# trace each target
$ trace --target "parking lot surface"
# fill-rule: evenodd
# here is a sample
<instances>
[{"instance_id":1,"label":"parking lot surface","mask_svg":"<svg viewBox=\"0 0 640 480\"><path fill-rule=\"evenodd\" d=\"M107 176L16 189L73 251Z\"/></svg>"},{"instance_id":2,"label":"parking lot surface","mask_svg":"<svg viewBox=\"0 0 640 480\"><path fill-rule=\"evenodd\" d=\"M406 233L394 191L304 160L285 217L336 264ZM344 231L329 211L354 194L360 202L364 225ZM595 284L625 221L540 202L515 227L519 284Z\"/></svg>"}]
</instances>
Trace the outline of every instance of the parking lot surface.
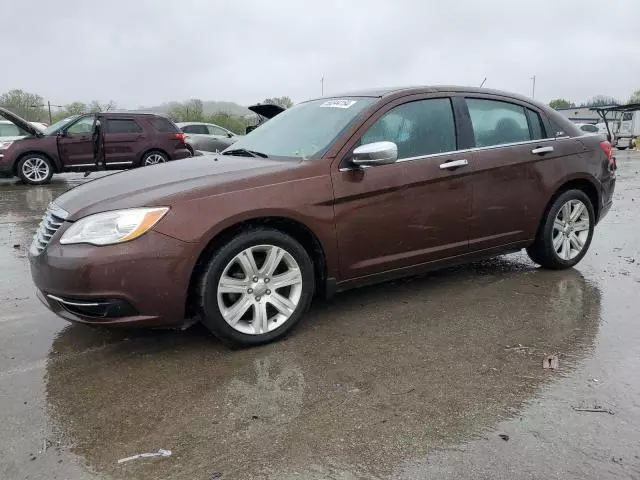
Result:
<instances>
[{"instance_id":1,"label":"parking lot surface","mask_svg":"<svg viewBox=\"0 0 640 480\"><path fill-rule=\"evenodd\" d=\"M589 253L576 269L554 272L537 269L524 254L510 255L413 278L343 293L328 302L316 302L308 315L286 340L259 348L230 351L198 325L184 332L104 330L65 322L47 311L35 297L26 255L34 231L47 204L64 191L95 176L61 175L48 186L31 187L0 179L0 479L286 479L455 478L530 479L640 478L640 213L640 152L616 152L619 168L614 208L597 228ZM118 460L158 449L171 450L171 456ZM557 354L559 369L542 369L544 357Z\"/></svg>"}]
</instances>

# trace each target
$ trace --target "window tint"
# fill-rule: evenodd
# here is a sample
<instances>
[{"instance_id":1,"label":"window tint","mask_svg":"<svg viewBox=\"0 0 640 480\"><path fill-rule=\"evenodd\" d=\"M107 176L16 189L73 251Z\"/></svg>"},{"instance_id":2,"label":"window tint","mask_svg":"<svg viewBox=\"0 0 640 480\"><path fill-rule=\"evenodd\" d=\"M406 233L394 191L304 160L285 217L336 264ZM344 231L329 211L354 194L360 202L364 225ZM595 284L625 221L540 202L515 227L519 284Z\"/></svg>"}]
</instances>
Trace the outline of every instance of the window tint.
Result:
<instances>
[{"instance_id":1,"label":"window tint","mask_svg":"<svg viewBox=\"0 0 640 480\"><path fill-rule=\"evenodd\" d=\"M504 102L480 99L466 99L474 131L476 147L483 147L531 140L530 134L524 107Z\"/></svg>"},{"instance_id":2,"label":"window tint","mask_svg":"<svg viewBox=\"0 0 640 480\"><path fill-rule=\"evenodd\" d=\"M409 103L396 107L383 115L361 138L361 144L383 141L390 141L396 143L398 150L398 158L400 159L452 151L456 150L456 144L454 118L450 99L429 99Z\"/></svg>"},{"instance_id":3,"label":"window tint","mask_svg":"<svg viewBox=\"0 0 640 480\"><path fill-rule=\"evenodd\" d=\"M68 128L67 132L71 134L82 134L93 133L93 128L95 117L90 115L89 117L84 117L79 120Z\"/></svg>"},{"instance_id":4,"label":"window tint","mask_svg":"<svg viewBox=\"0 0 640 480\"><path fill-rule=\"evenodd\" d=\"M187 125L182 127L182 131L185 133L192 134L205 134L205 135L209 134L209 133L206 126L204 125L198 124L200 125Z\"/></svg>"},{"instance_id":5,"label":"window tint","mask_svg":"<svg viewBox=\"0 0 640 480\"><path fill-rule=\"evenodd\" d=\"M627 113L623 113L622 120L623 121L628 121L633 119L633 112L625 112Z\"/></svg>"},{"instance_id":6,"label":"window tint","mask_svg":"<svg viewBox=\"0 0 640 480\"><path fill-rule=\"evenodd\" d=\"M536 140L538 139L547 138L544 126L541 119L540 115L532 110L528 109L527 108L526 112L529 123L531 130L531 135L532 139Z\"/></svg>"},{"instance_id":7,"label":"window tint","mask_svg":"<svg viewBox=\"0 0 640 480\"><path fill-rule=\"evenodd\" d=\"M154 128L158 131L164 133L176 133L180 131L174 123L169 120L163 117L155 116L150 122Z\"/></svg>"},{"instance_id":8,"label":"window tint","mask_svg":"<svg viewBox=\"0 0 640 480\"><path fill-rule=\"evenodd\" d=\"M596 133L599 131L597 127L595 125L585 124L580 127L583 131L592 133Z\"/></svg>"},{"instance_id":9,"label":"window tint","mask_svg":"<svg viewBox=\"0 0 640 480\"><path fill-rule=\"evenodd\" d=\"M142 128L133 120L129 119L108 119L106 123L106 133L137 133L142 132Z\"/></svg>"},{"instance_id":10,"label":"window tint","mask_svg":"<svg viewBox=\"0 0 640 480\"><path fill-rule=\"evenodd\" d=\"M208 128L211 135L223 136L227 136L227 131L219 127L209 125Z\"/></svg>"}]
</instances>

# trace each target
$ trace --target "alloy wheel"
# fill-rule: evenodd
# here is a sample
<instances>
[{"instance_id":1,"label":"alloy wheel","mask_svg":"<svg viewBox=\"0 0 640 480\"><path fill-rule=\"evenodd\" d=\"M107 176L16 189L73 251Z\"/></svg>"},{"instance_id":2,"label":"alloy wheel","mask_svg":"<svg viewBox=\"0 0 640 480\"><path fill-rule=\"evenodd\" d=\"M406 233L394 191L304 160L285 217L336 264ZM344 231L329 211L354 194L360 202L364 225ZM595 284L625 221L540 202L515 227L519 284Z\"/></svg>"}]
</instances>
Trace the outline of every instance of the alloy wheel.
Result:
<instances>
[{"instance_id":1,"label":"alloy wheel","mask_svg":"<svg viewBox=\"0 0 640 480\"><path fill-rule=\"evenodd\" d=\"M33 157L34 158L29 158L23 162L22 167L22 172L25 178L35 183L39 183L46 179L49 175L50 171L50 167L48 163L41 158Z\"/></svg>"},{"instance_id":2,"label":"alloy wheel","mask_svg":"<svg viewBox=\"0 0 640 480\"><path fill-rule=\"evenodd\" d=\"M302 294L303 281L300 267L292 255L283 248L273 245L258 245L247 248L236 255L225 267L218 283L217 292L218 307L224 320L235 330L245 334L256 335L268 333L285 324L297 308Z\"/></svg>"},{"instance_id":3,"label":"alloy wheel","mask_svg":"<svg viewBox=\"0 0 640 480\"><path fill-rule=\"evenodd\" d=\"M582 201L574 199L566 202L559 210L554 221L552 232L552 241L554 250L560 259L567 261L571 260L581 253L589 237L590 227L590 221L588 209Z\"/></svg>"},{"instance_id":4,"label":"alloy wheel","mask_svg":"<svg viewBox=\"0 0 640 480\"><path fill-rule=\"evenodd\" d=\"M154 153L147 156L144 163L145 166L156 165L156 164L165 163L165 159L162 155L157 153Z\"/></svg>"}]
</instances>

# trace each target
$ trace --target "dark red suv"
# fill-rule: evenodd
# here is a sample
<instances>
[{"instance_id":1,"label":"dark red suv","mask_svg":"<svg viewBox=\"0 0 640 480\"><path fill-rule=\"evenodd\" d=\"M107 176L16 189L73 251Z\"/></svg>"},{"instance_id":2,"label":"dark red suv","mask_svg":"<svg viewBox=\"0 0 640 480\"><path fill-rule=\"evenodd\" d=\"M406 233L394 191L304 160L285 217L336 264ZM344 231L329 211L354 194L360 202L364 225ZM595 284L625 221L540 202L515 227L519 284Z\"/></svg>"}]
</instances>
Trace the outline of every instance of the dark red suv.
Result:
<instances>
[{"instance_id":1,"label":"dark red suv","mask_svg":"<svg viewBox=\"0 0 640 480\"><path fill-rule=\"evenodd\" d=\"M190 153L184 140L184 135L173 122L161 116L143 113L94 113L69 117L60 121L41 131L23 119L5 109L0 108L0 115L14 123L23 133L25 137L6 141L0 140L0 176L17 176L29 184L47 184L54 173L73 171L91 171L99 168L112 169L124 169L152 165L189 157Z\"/></svg>"}]
</instances>

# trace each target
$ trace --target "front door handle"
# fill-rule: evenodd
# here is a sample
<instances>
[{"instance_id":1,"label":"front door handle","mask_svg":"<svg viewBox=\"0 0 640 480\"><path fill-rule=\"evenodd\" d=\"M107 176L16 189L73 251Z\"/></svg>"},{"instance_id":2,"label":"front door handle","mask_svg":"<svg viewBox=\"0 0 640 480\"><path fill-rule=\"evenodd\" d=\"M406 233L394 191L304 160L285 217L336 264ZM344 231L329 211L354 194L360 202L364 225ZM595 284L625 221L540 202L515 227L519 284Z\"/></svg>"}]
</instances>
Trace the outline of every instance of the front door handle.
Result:
<instances>
[{"instance_id":1,"label":"front door handle","mask_svg":"<svg viewBox=\"0 0 640 480\"><path fill-rule=\"evenodd\" d=\"M544 147L538 147L531 150L531 153L534 154L542 155L548 153L550 153L554 151L554 147L552 146L546 146Z\"/></svg>"},{"instance_id":2,"label":"front door handle","mask_svg":"<svg viewBox=\"0 0 640 480\"><path fill-rule=\"evenodd\" d=\"M449 169L455 169L461 167L467 166L469 162L465 159L459 159L461 160L456 160L447 162L440 164L439 168L442 170Z\"/></svg>"}]
</instances>

